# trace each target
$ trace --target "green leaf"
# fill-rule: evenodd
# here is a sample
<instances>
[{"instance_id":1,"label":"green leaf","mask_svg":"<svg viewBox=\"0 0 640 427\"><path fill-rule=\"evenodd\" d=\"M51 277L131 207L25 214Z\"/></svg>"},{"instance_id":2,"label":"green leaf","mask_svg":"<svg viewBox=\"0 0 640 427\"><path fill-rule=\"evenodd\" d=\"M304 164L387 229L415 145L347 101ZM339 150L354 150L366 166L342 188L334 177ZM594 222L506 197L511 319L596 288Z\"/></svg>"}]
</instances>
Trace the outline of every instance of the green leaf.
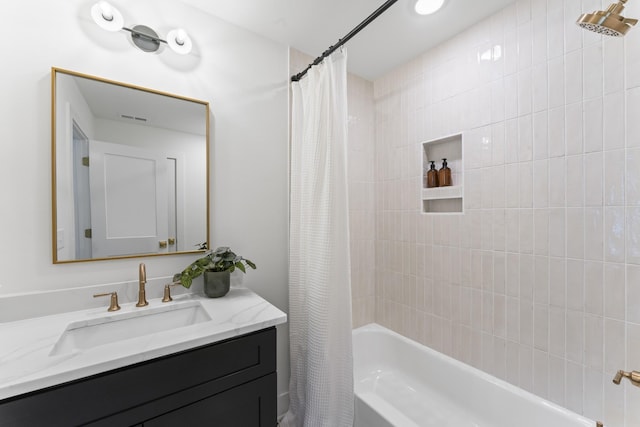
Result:
<instances>
[{"instance_id":1,"label":"green leaf","mask_svg":"<svg viewBox=\"0 0 640 427\"><path fill-rule=\"evenodd\" d=\"M210 261L208 257L206 257L198 259L195 263L198 266L206 266Z\"/></svg>"},{"instance_id":2,"label":"green leaf","mask_svg":"<svg viewBox=\"0 0 640 427\"><path fill-rule=\"evenodd\" d=\"M189 289L192 283L192 278L187 275L182 275L181 280L180 280L183 287Z\"/></svg>"},{"instance_id":3,"label":"green leaf","mask_svg":"<svg viewBox=\"0 0 640 427\"><path fill-rule=\"evenodd\" d=\"M246 273L246 271L245 266L242 264L243 263L239 261L235 263L235 267L236 267L244 273Z\"/></svg>"},{"instance_id":4,"label":"green leaf","mask_svg":"<svg viewBox=\"0 0 640 427\"><path fill-rule=\"evenodd\" d=\"M252 261L245 259L245 261L252 269L256 269L256 266Z\"/></svg>"}]
</instances>

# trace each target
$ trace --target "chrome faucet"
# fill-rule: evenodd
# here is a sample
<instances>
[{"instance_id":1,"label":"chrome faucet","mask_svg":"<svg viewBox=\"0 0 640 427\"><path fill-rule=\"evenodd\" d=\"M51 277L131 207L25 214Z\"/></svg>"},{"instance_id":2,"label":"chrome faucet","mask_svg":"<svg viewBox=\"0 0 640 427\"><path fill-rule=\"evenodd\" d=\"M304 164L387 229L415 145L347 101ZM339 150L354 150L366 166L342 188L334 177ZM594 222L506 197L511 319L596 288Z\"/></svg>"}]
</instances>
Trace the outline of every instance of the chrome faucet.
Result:
<instances>
[{"instance_id":1,"label":"chrome faucet","mask_svg":"<svg viewBox=\"0 0 640 427\"><path fill-rule=\"evenodd\" d=\"M135 307L143 307L148 305L146 298L146 293L145 289L146 281L146 268L144 263L140 263L139 268L139 284L138 301Z\"/></svg>"}]
</instances>

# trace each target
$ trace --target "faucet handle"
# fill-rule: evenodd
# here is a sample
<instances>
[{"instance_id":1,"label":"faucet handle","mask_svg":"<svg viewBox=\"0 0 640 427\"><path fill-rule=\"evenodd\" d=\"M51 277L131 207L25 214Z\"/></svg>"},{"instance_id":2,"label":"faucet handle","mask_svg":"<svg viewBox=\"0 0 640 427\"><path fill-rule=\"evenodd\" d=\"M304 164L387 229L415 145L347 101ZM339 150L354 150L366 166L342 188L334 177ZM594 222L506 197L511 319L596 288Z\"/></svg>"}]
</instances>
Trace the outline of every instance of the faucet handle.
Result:
<instances>
[{"instance_id":1,"label":"faucet handle","mask_svg":"<svg viewBox=\"0 0 640 427\"><path fill-rule=\"evenodd\" d=\"M118 299L117 292L109 292L111 293L107 293L95 294L93 296L94 298L99 297L110 296L110 304L108 310L110 312L117 311L121 308L118 303Z\"/></svg>"},{"instance_id":2,"label":"faucet handle","mask_svg":"<svg viewBox=\"0 0 640 427\"><path fill-rule=\"evenodd\" d=\"M181 285L181 283L179 282L172 282L174 283L167 284L165 285L164 290L164 294L162 300L163 303L169 302L173 300L171 296L170 289L170 287L175 286Z\"/></svg>"}]
</instances>

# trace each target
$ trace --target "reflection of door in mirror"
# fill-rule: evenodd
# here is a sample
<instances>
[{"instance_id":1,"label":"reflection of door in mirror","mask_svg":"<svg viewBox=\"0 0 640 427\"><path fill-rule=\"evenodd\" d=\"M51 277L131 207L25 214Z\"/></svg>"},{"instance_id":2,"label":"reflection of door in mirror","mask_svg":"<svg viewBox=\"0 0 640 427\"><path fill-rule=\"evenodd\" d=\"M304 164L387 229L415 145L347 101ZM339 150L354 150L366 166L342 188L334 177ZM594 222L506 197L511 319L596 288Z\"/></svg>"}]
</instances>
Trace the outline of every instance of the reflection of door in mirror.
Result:
<instances>
[{"instance_id":1,"label":"reflection of door in mirror","mask_svg":"<svg viewBox=\"0 0 640 427\"><path fill-rule=\"evenodd\" d=\"M167 169L168 164L166 154L153 150L149 150L121 144L90 141L90 190L92 221L92 251L94 256L101 258L134 254L146 254L167 252L167 242L169 231L169 211L175 211L175 206L170 209L168 204L169 182L170 173Z\"/></svg>"},{"instance_id":2,"label":"reflection of door in mirror","mask_svg":"<svg viewBox=\"0 0 640 427\"><path fill-rule=\"evenodd\" d=\"M73 122L73 189L74 211L74 219L75 249L76 259L92 259L92 252L90 235L91 225L90 194L90 181L88 165L89 153L89 141L85 134L75 120Z\"/></svg>"},{"instance_id":3,"label":"reflection of door in mirror","mask_svg":"<svg viewBox=\"0 0 640 427\"><path fill-rule=\"evenodd\" d=\"M165 253L177 250L177 230L181 228L177 223L177 183L179 155L174 153L172 157L166 153L119 144L88 140L78 126L74 126L74 195L76 259L102 258L135 254Z\"/></svg>"},{"instance_id":4,"label":"reflection of door in mirror","mask_svg":"<svg viewBox=\"0 0 640 427\"><path fill-rule=\"evenodd\" d=\"M208 170L209 105L205 102L54 68L52 73L53 117L52 135L53 139L53 263L198 251L203 242L208 243Z\"/></svg>"},{"instance_id":5,"label":"reflection of door in mirror","mask_svg":"<svg viewBox=\"0 0 640 427\"><path fill-rule=\"evenodd\" d=\"M177 252L177 241L176 237L177 233L177 198L177 177L178 169L177 165L178 159L176 158L167 157L166 162L167 163L166 167L168 171L167 190L168 233L168 237L167 241L168 245L168 252Z\"/></svg>"}]
</instances>

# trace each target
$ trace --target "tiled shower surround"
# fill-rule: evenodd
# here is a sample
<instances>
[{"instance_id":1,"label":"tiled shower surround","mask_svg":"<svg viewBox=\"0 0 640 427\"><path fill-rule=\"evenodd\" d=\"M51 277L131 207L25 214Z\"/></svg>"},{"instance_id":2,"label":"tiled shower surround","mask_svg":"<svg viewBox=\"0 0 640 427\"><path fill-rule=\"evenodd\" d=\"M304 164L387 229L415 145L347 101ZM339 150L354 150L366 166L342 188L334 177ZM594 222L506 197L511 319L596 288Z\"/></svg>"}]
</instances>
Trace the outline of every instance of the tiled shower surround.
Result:
<instances>
[{"instance_id":1,"label":"tiled shower surround","mask_svg":"<svg viewBox=\"0 0 640 427\"><path fill-rule=\"evenodd\" d=\"M580 29L574 22L581 13L607 8L609 2L581 0L522 0L370 84L356 77L349 77L350 185L354 327L374 321L545 398L612 427L640 427L640 389L625 381L616 387L611 381L617 369L640 370L640 28L632 29L625 38L606 38ZM460 133L464 133L464 214L423 214L420 196L422 181L422 142ZM628 1L624 16L640 18L640 1ZM375 131L366 129L373 113Z\"/></svg>"},{"instance_id":2,"label":"tiled shower surround","mask_svg":"<svg viewBox=\"0 0 640 427\"><path fill-rule=\"evenodd\" d=\"M573 23L582 12L603 9L609 2L568 0L522 0L374 82L376 136L375 195L375 321L529 391L611 426L640 426L640 389L625 382L618 387L611 382L616 369L640 369L640 31L633 29L625 39L603 37L580 29ZM421 214L422 142L461 132L464 136L464 215ZM640 3L629 2L625 16L640 17Z\"/></svg>"}]
</instances>

